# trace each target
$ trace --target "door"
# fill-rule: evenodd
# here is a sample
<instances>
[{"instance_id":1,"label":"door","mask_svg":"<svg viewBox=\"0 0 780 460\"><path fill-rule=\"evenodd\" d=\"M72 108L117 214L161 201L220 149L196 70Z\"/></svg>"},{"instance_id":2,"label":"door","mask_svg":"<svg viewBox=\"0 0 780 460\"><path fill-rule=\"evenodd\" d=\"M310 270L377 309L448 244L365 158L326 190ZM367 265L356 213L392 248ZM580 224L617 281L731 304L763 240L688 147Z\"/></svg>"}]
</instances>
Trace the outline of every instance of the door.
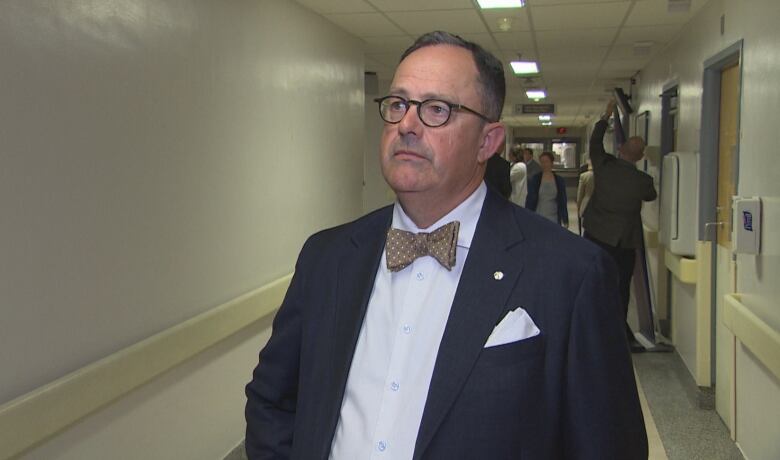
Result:
<instances>
[{"instance_id":1,"label":"door","mask_svg":"<svg viewBox=\"0 0 780 460\"><path fill-rule=\"evenodd\" d=\"M716 314L715 345L715 359L716 409L734 436L736 432L735 419L734 375L735 371L735 342L733 334L721 322L725 294L736 292L736 263L731 251L732 198L736 193L736 175L735 164L738 141L738 131L740 72L738 63L725 67L721 72L718 150L717 203L716 213L717 221L715 259L713 263L714 271Z\"/></svg>"}]
</instances>

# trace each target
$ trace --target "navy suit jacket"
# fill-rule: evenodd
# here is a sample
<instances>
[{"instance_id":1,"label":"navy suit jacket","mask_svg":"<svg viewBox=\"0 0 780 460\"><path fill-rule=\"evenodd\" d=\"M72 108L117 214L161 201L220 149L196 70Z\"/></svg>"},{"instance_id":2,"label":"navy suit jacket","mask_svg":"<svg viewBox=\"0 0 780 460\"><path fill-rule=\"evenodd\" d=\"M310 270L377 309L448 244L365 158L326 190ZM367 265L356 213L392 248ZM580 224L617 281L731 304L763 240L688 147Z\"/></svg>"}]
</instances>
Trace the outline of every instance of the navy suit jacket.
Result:
<instances>
[{"instance_id":1,"label":"navy suit jacket","mask_svg":"<svg viewBox=\"0 0 780 460\"><path fill-rule=\"evenodd\" d=\"M440 346L415 447L414 459L539 459L624 459L647 459L647 441L619 305L615 266L597 246L488 191ZM246 390L247 452L249 459L327 459L340 412L348 373L392 216L392 207L386 207L348 224L317 233L304 244L286 297L274 321L272 336L260 354L260 361ZM541 330L540 336L512 343L484 349L488 337L507 312L522 306ZM499 281L493 274L499 270L505 274Z\"/></svg>"}]
</instances>

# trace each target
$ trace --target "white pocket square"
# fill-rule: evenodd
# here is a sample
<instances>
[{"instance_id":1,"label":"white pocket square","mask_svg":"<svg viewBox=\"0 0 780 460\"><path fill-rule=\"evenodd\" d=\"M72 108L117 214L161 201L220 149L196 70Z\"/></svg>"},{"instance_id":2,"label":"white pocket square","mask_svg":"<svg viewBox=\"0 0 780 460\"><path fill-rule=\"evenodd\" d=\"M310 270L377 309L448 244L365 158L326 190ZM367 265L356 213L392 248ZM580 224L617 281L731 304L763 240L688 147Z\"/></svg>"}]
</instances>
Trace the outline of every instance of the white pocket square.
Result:
<instances>
[{"instance_id":1,"label":"white pocket square","mask_svg":"<svg viewBox=\"0 0 780 460\"><path fill-rule=\"evenodd\" d=\"M485 348L511 343L530 338L540 334L540 331L533 321L524 309L519 307L507 314L494 329L485 344Z\"/></svg>"}]
</instances>

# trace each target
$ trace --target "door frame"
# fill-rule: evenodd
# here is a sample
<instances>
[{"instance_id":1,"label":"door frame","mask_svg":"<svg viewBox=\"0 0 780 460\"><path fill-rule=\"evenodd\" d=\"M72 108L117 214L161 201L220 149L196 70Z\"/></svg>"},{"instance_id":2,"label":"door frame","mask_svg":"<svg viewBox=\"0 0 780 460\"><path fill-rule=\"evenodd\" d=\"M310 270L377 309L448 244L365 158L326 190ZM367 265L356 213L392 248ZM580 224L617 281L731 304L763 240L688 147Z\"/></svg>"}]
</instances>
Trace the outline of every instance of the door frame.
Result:
<instances>
[{"instance_id":1,"label":"door frame","mask_svg":"<svg viewBox=\"0 0 780 460\"><path fill-rule=\"evenodd\" d=\"M711 57L704 61L699 164L698 240L710 242L710 266L701 269L709 268L710 278L710 381L715 385L717 368L717 323L720 319L717 314L717 270L718 260L717 225L706 225L717 221L718 171L719 146L721 74L724 69L733 65L738 64L739 82L737 90L738 105L737 122L737 143L733 159L733 183L738 191L739 169L739 159L741 123L740 116L742 102L743 62L743 40L739 40ZM732 438L735 429L732 425Z\"/></svg>"}]
</instances>

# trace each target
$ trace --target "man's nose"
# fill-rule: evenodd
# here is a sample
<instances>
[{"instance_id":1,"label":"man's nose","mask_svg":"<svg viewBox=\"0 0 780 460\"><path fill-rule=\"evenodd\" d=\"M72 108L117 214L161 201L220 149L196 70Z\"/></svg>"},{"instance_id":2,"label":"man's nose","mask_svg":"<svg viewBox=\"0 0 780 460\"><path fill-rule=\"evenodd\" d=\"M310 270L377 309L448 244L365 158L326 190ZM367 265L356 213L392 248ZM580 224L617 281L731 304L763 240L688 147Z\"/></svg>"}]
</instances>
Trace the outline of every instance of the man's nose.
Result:
<instances>
[{"instance_id":1,"label":"man's nose","mask_svg":"<svg viewBox=\"0 0 780 460\"><path fill-rule=\"evenodd\" d=\"M423 126L423 125L419 116L419 104L410 104L409 108L401 119L398 124L398 129L401 134L419 134Z\"/></svg>"}]
</instances>

